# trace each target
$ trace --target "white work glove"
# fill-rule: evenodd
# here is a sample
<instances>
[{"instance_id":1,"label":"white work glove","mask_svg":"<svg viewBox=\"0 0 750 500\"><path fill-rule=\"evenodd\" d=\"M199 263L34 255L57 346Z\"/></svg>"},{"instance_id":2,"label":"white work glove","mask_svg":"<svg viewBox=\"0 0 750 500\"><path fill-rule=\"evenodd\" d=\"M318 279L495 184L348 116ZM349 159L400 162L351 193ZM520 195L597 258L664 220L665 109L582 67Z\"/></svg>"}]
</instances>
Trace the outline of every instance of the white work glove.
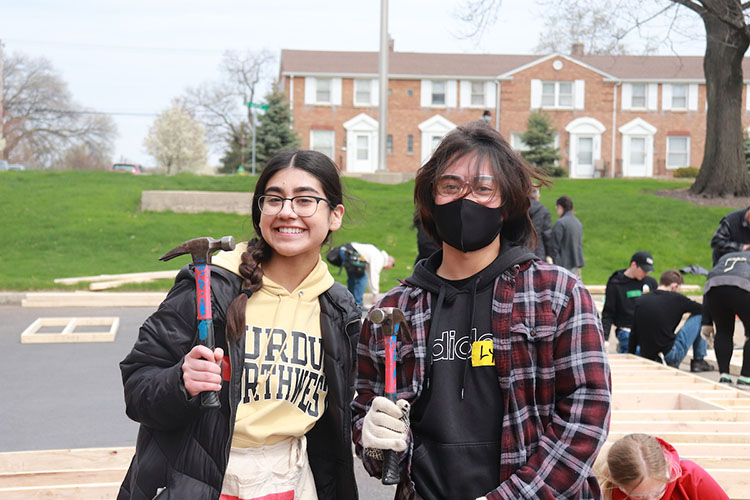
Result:
<instances>
[{"instance_id":1,"label":"white work glove","mask_svg":"<svg viewBox=\"0 0 750 500\"><path fill-rule=\"evenodd\" d=\"M707 343L707 348L713 348L714 344L715 330L713 325L703 325L701 328L701 335Z\"/></svg>"},{"instance_id":2,"label":"white work glove","mask_svg":"<svg viewBox=\"0 0 750 500\"><path fill-rule=\"evenodd\" d=\"M398 452L405 451L407 444L407 437L409 426L409 403L401 398L395 403L384 397L380 396L373 399L372 404L364 418L362 432L362 442L367 454L376 458L382 458L382 450L393 450Z\"/></svg>"},{"instance_id":3,"label":"white work glove","mask_svg":"<svg viewBox=\"0 0 750 500\"><path fill-rule=\"evenodd\" d=\"M551 256L547 256L545 260L547 263L552 264L554 263L552 258Z\"/></svg>"}]
</instances>

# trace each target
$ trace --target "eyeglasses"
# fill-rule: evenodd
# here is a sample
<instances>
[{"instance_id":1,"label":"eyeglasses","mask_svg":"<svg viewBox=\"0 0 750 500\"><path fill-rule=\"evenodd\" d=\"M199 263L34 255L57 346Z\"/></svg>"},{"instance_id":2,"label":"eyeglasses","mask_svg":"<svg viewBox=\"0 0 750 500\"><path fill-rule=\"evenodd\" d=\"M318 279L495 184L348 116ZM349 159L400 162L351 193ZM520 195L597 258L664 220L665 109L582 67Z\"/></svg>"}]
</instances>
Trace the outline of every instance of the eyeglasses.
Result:
<instances>
[{"instance_id":1,"label":"eyeglasses","mask_svg":"<svg viewBox=\"0 0 750 500\"><path fill-rule=\"evenodd\" d=\"M477 200L484 202L490 200L499 193L494 178L490 175L480 175L474 176L469 182L462 174L444 174L439 177L435 183L435 189L438 194L450 198L458 198L471 192Z\"/></svg>"},{"instance_id":2,"label":"eyeglasses","mask_svg":"<svg viewBox=\"0 0 750 500\"><path fill-rule=\"evenodd\" d=\"M621 488L619 488L621 492L625 494L626 496L624 500L657 500L661 498L665 492L667 488L667 483L664 483L662 487L657 491L649 493L643 494L629 494Z\"/></svg>"},{"instance_id":3,"label":"eyeglasses","mask_svg":"<svg viewBox=\"0 0 750 500\"><path fill-rule=\"evenodd\" d=\"M306 195L287 198L274 195L262 195L258 197L258 205L262 214L269 216L274 216L280 213L283 207L285 201L290 200L293 212L300 217L309 217L315 214L318 208L319 202L324 202L328 204L330 208L334 208L332 204L329 200L319 197Z\"/></svg>"}]
</instances>

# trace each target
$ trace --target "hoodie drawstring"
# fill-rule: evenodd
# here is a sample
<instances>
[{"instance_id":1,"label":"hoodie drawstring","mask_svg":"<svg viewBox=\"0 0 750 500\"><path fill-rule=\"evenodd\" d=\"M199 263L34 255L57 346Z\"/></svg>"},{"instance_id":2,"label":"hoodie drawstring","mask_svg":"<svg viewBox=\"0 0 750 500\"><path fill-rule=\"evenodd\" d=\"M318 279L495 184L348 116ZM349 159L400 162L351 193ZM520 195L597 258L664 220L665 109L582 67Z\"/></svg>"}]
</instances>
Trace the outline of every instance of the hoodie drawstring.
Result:
<instances>
[{"instance_id":1,"label":"hoodie drawstring","mask_svg":"<svg viewBox=\"0 0 750 500\"><path fill-rule=\"evenodd\" d=\"M472 290L470 306L471 313L470 316L470 321L467 328L467 336L471 333L475 318L475 305L478 286L481 278L478 276L473 285ZM464 401L465 389L465 382L472 357L473 342L470 336L469 338L470 346L471 346L469 354L466 359L460 385L460 399Z\"/></svg>"},{"instance_id":2,"label":"hoodie drawstring","mask_svg":"<svg viewBox=\"0 0 750 500\"><path fill-rule=\"evenodd\" d=\"M433 340L436 336L436 330L438 327L439 321L438 321L443 308L446 292L446 288L444 284L441 284L440 286L434 314L431 320L430 330L428 334L427 345L427 355L429 358L429 363L426 374L426 389L429 390L431 383L431 372L434 359L432 355L432 344Z\"/></svg>"}]
</instances>

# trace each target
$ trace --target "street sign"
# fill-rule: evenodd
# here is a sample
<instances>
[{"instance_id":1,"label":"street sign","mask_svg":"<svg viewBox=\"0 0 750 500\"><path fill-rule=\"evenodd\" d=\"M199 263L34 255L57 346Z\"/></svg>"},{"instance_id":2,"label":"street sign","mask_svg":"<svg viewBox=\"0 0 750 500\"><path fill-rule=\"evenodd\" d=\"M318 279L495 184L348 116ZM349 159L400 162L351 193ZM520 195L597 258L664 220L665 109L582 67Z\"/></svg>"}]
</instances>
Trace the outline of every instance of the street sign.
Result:
<instances>
[{"instance_id":1,"label":"street sign","mask_svg":"<svg viewBox=\"0 0 750 500\"><path fill-rule=\"evenodd\" d=\"M269 106L268 105L260 104L250 102L246 105L250 108L260 109L264 110L268 110Z\"/></svg>"}]
</instances>

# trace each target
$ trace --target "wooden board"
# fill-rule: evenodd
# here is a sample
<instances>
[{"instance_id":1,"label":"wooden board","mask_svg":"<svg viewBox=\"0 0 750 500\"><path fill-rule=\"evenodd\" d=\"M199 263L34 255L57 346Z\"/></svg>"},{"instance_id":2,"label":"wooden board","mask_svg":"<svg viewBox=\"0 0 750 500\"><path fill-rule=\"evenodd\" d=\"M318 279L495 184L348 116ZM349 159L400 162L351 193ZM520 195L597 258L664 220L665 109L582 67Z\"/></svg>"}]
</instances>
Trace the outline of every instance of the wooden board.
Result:
<instances>
[{"instance_id":1,"label":"wooden board","mask_svg":"<svg viewBox=\"0 0 750 500\"><path fill-rule=\"evenodd\" d=\"M70 343L93 342L113 342L119 327L119 317L39 317L22 332L20 337L21 343ZM104 326L108 329L100 331L75 331L78 326L84 327L93 326ZM52 333L39 331L46 327L62 327L62 329Z\"/></svg>"}]
</instances>

